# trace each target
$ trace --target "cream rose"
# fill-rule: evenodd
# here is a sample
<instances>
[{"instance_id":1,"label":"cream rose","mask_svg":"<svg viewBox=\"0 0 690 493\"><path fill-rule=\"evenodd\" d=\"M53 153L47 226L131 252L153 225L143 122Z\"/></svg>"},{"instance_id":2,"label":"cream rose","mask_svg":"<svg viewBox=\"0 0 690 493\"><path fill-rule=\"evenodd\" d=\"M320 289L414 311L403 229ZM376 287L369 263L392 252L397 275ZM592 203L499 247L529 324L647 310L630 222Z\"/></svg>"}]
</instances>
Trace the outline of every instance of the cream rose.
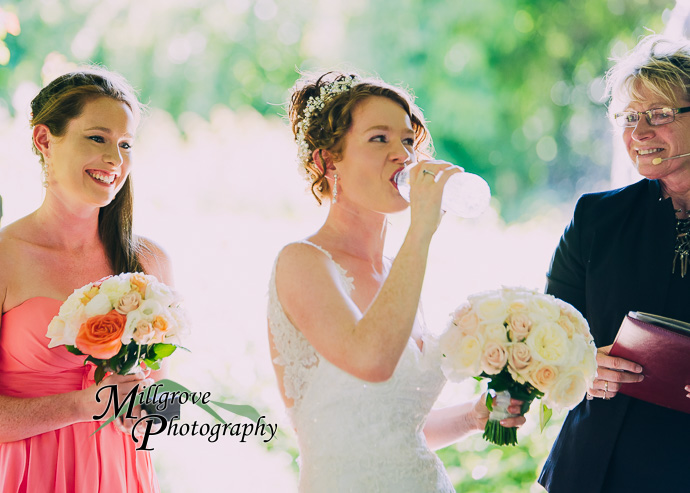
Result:
<instances>
[{"instance_id":1,"label":"cream rose","mask_svg":"<svg viewBox=\"0 0 690 493\"><path fill-rule=\"evenodd\" d=\"M525 340L531 351L534 358L546 364L558 365L564 363L569 358L570 342L566 333L559 325L553 322L542 322L533 326L531 332Z\"/></svg>"},{"instance_id":2,"label":"cream rose","mask_svg":"<svg viewBox=\"0 0 690 493\"><path fill-rule=\"evenodd\" d=\"M492 340L504 344L508 344L508 335L506 327L504 326L502 322L492 322L490 323L484 323L480 324L479 332L484 336L485 340Z\"/></svg>"},{"instance_id":3,"label":"cream rose","mask_svg":"<svg viewBox=\"0 0 690 493\"><path fill-rule=\"evenodd\" d=\"M482 371L488 374L493 375L500 373L506 365L508 357L506 346L496 341L490 341L492 340L486 342L482 353L480 366Z\"/></svg>"}]
</instances>

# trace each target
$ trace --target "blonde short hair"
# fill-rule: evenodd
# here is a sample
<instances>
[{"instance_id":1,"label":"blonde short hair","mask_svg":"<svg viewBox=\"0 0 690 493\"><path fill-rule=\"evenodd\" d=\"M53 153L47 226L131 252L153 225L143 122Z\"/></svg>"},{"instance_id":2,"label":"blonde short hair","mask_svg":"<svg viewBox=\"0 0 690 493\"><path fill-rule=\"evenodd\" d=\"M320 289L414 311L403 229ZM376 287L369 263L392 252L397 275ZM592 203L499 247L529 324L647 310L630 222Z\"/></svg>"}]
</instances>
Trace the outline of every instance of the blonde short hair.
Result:
<instances>
[{"instance_id":1,"label":"blonde short hair","mask_svg":"<svg viewBox=\"0 0 690 493\"><path fill-rule=\"evenodd\" d=\"M678 106L676 91L680 88L686 96L690 93L690 42L685 39L674 39L659 35L651 35L642 39L635 48L623 57L617 60L615 64L607 73L607 94L611 99L608 110L609 116L621 111L633 100L642 100L641 91L646 90Z\"/></svg>"}]
</instances>

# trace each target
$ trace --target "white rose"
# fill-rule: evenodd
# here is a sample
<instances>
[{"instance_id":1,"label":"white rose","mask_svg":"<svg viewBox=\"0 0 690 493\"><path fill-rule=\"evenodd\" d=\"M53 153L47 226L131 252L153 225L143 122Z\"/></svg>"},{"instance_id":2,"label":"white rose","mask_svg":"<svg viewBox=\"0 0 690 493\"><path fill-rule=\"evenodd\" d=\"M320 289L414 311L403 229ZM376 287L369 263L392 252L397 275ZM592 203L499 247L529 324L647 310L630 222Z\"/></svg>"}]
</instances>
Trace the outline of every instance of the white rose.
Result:
<instances>
[{"instance_id":1,"label":"white rose","mask_svg":"<svg viewBox=\"0 0 690 493\"><path fill-rule=\"evenodd\" d=\"M559 376L554 384L544 398L544 404L555 410L567 409L571 409L581 402L584 397L587 390L587 383L582 374L578 371L570 371Z\"/></svg>"},{"instance_id":2,"label":"white rose","mask_svg":"<svg viewBox=\"0 0 690 493\"><path fill-rule=\"evenodd\" d=\"M491 323L482 323L480 326L480 332L486 340L490 340L505 344L509 343L507 329L502 322L493 322Z\"/></svg>"},{"instance_id":3,"label":"white rose","mask_svg":"<svg viewBox=\"0 0 690 493\"><path fill-rule=\"evenodd\" d=\"M502 322L505 320L507 313L507 307L502 297L498 294L494 293L476 301L474 308L480 320L487 322Z\"/></svg>"},{"instance_id":4,"label":"white rose","mask_svg":"<svg viewBox=\"0 0 690 493\"><path fill-rule=\"evenodd\" d=\"M495 375L501 372L507 363L508 353L505 345L495 341L487 341L483 349L481 360L481 370L490 375Z\"/></svg>"},{"instance_id":5,"label":"white rose","mask_svg":"<svg viewBox=\"0 0 690 493\"><path fill-rule=\"evenodd\" d=\"M97 315L105 315L113 309L113 306L109 299L107 295L100 292L92 298L85 306L85 313L87 317L91 317Z\"/></svg>"},{"instance_id":6,"label":"white rose","mask_svg":"<svg viewBox=\"0 0 690 493\"><path fill-rule=\"evenodd\" d=\"M454 381L460 381L468 377L480 375L480 367L483 342L480 335L471 335L459 336L456 334L451 333L443 336L446 338L445 344L442 337L440 342L441 346L441 351L445 356L442 361L442 365L444 372L449 380Z\"/></svg>"},{"instance_id":7,"label":"white rose","mask_svg":"<svg viewBox=\"0 0 690 493\"><path fill-rule=\"evenodd\" d=\"M81 288L74 291L61 306L58 313L60 317L71 317L78 311L83 310L84 305L81 300L86 290L85 288ZM87 285L90 289L91 285Z\"/></svg>"},{"instance_id":8,"label":"white rose","mask_svg":"<svg viewBox=\"0 0 690 493\"><path fill-rule=\"evenodd\" d=\"M525 342L529 347L534 358L546 364L558 365L562 364L568 360L570 346L570 342L566 333L558 324L551 322L543 322L534 325Z\"/></svg>"},{"instance_id":9,"label":"white rose","mask_svg":"<svg viewBox=\"0 0 690 493\"><path fill-rule=\"evenodd\" d=\"M100 293L106 295L113 306L117 303L118 300L131 291L129 280L122 275L118 275L109 278L103 281L100 287Z\"/></svg>"},{"instance_id":10,"label":"white rose","mask_svg":"<svg viewBox=\"0 0 690 493\"><path fill-rule=\"evenodd\" d=\"M60 319L62 319L66 326L66 330L70 333L74 333L75 338L79 329L83 323L85 323L88 317L86 314L85 307L80 301L78 306L64 315L59 315ZM72 342L70 345L74 345Z\"/></svg>"},{"instance_id":11,"label":"white rose","mask_svg":"<svg viewBox=\"0 0 690 493\"><path fill-rule=\"evenodd\" d=\"M173 290L166 285L157 281L156 282L154 277L147 285L146 290L145 299L157 301L162 306L168 307L177 301L177 297ZM147 276L147 278L151 276Z\"/></svg>"},{"instance_id":12,"label":"white rose","mask_svg":"<svg viewBox=\"0 0 690 493\"><path fill-rule=\"evenodd\" d=\"M124 345L129 344L133 338L137 326L141 321L149 323L152 321L152 317L146 315L142 312L140 307L139 309L131 311L127 313L127 319L125 324L125 328L121 337L121 341Z\"/></svg>"},{"instance_id":13,"label":"white rose","mask_svg":"<svg viewBox=\"0 0 690 493\"><path fill-rule=\"evenodd\" d=\"M64 320L57 316L53 318L48 327L46 337L52 338L47 347L52 348L61 345L75 345L75 341L78 330L76 330L72 327L65 324Z\"/></svg>"},{"instance_id":14,"label":"white rose","mask_svg":"<svg viewBox=\"0 0 690 493\"><path fill-rule=\"evenodd\" d=\"M533 319L538 319L555 322L560 316L560 308L556 302L555 304L555 298L549 295L535 294L530 299L528 303L529 307L529 311Z\"/></svg>"}]
</instances>

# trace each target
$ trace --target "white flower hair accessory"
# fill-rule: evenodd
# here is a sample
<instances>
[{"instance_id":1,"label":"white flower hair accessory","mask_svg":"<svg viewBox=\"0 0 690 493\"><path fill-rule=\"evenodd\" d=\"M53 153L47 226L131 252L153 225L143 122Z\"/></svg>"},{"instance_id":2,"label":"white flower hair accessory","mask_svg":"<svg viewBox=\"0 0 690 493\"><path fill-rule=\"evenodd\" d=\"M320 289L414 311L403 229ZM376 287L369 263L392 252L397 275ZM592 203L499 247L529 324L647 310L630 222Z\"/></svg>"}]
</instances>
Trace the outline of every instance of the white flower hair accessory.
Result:
<instances>
[{"instance_id":1,"label":"white flower hair accessory","mask_svg":"<svg viewBox=\"0 0 690 493\"><path fill-rule=\"evenodd\" d=\"M313 114L323 109L327 103L337 95L350 90L359 82L359 77L352 75L334 81L321 86L319 95L316 97L312 96L308 99L301 119L297 124L297 131L295 139L298 146L298 158L300 165L300 169L304 171L303 163L308 162L311 155L309 145L306 140L305 136L311 124L311 119Z\"/></svg>"}]
</instances>

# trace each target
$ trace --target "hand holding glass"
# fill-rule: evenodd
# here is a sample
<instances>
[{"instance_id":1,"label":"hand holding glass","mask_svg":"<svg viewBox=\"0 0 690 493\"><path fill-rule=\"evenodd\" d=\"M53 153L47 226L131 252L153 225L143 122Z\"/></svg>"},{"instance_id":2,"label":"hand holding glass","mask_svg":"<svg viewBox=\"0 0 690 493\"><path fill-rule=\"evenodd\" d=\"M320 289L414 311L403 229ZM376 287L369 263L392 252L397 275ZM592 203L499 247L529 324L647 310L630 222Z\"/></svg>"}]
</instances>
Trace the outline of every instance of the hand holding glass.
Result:
<instances>
[{"instance_id":1,"label":"hand holding glass","mask_svg":"<svg viewBox=\"0 0 690 493\"><path fill-rule=\"evenodd\" d=\"M462 172L454 175L449 179L444 188L441 207L446 212L464 218L473 218L482 214L488 206L490 201L490 187L484 179L472 173ZM406 167L395 175L394 179L400 194L406 201L410 201L410 167Z\"/></svg>"}]
</instances>

